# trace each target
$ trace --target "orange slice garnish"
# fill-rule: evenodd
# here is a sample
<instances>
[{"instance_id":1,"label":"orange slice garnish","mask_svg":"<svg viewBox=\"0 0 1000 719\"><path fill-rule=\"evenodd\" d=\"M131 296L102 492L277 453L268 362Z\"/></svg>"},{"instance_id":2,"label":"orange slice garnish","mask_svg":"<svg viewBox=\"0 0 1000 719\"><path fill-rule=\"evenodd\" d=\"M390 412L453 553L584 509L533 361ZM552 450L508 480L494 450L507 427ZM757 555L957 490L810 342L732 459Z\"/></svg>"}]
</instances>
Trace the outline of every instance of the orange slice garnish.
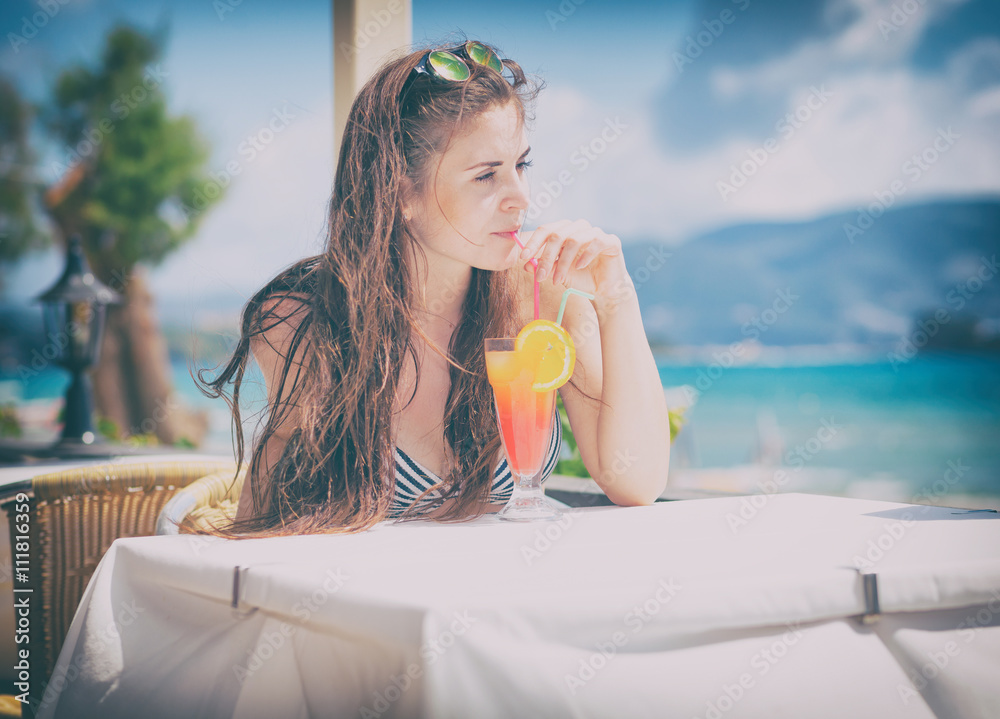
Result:
<instances>
[{"instance_id":1,"label":"orange slice garnish","mask_svg":"<svg viewBox=\"0 0 1000 719\"><path fill-rule=\"evenodd\" d=\"M561 326L549 320L534 320L525 326L516 337L515 348L518 352L531 356L531 363L534 367L534 380L531 388L538 392L556 389L567 383L573 372L575 364L575 346L568 332Z\"/></svg>"}]
</instances>

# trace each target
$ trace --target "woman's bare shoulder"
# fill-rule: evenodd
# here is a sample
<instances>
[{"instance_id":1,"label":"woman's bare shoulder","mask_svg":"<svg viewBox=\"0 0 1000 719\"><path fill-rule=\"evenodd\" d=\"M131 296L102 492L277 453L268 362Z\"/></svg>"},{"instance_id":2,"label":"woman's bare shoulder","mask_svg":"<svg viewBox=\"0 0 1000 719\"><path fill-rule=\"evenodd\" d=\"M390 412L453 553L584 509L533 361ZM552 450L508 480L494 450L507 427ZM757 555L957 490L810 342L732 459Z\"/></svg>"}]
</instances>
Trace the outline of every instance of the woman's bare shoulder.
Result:
<instances>
[{"instance_id":1,"label":"woman's bare shoulder","mask_svg":"<svg viewBox=\"0 0 1000 719\"><path fill-rule=\"evenodd\" d=\"M261 310L263 315L273 315L277 318L298 324L306 312L312 308L312 298L304 292L282 292L270 295L261 301Z\"/></svg>"},{"instance_id":2,"label":"woman's bare shoulder","mask_svg":"<svg viewBox=\"0 0 1000 719\"><path fill-rule=\"evenodd\" d=\"M267 347L276 351L290 346L293 337L311 310L311 302L307 295L300 293L284 293L266 298L260 304L260 321L258 329L251 338L251 347L256 356L258 348Z\"/></svg>"},{"instance_id":3,"label":"woman's bare shoulder","mask_svg":"<svg viewBox=\"0 0 1000 719\"><path fill-rule=\"evenodd\" d=\"M299 371L304 366L308 344L308 334L299 329L311 310L308 296L285 294L262 301L260 331L250 339L250 349L265 379L269 403L273 406L275 402L284 401L290 397Z\"/></svg>"}]
</instances>

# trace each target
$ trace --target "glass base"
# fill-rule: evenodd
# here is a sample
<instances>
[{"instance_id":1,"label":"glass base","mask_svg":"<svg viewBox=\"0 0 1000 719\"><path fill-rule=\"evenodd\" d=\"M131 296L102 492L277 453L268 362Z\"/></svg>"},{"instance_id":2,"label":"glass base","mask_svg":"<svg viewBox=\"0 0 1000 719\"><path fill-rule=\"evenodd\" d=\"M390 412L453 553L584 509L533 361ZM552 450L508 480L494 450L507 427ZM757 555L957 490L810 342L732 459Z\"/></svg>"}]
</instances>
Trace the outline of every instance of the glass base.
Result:
<instances>
[{"instance_id":1,"label":"glass base","mask_svg":"<svg viewBox=\"0 0 1000 719\"><path fill-rule=\"evenodd\" d=\"M563 515L562 510L548 499L541 490L519 490L516 486L514 493L509 501L497 515L501 520L526 522L535 521L554 521L560 519Z\"/></svg>"}]
</instances>

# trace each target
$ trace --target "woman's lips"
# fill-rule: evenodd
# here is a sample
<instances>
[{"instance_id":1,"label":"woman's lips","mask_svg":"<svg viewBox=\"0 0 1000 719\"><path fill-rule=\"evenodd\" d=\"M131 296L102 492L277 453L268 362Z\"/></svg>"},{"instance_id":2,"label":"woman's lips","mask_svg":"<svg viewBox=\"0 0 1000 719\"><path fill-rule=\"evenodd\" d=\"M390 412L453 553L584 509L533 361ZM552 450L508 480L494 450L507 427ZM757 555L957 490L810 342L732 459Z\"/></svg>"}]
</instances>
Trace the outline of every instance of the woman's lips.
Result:
<instances>
[{"instance_id":1,"label":"woman's lips","mask_svg":"<svg viewBox=\"0 0 1000 719\"><path fill-rule=\"evenodd\" d=\"M519 238L519 231L507 231L505 232L493 233L504 237L516 243L519 248L523 249L524 247ZM530 258L530 264L537 269L538 262L537 258Z\"/></svg>"}]
</instances>

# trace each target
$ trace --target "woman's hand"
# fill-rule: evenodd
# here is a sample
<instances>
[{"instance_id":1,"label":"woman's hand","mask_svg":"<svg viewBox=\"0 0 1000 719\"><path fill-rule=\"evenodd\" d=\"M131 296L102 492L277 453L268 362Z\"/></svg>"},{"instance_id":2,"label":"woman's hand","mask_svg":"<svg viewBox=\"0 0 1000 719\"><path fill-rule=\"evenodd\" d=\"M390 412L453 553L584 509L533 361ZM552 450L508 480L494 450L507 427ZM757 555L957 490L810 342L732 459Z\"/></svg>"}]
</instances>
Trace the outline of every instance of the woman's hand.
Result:
<instances>
[{"instance_id":1,"label":"woman's hand","mask_svg":"<svg viewBox=\"0 0 1000 719\"><path fill-rule=\"evenodd\" d=\"M571 221L565 220L541 225L523 240L525 246L519 257L525 261L524 270L533 270L530 258L537 258L537 278L539 282L549 279L554 283L594 294L598 303L619 301L634 290L624 262L620 238L608 234L584 220Z\"/></svg>"}]
</instances>

